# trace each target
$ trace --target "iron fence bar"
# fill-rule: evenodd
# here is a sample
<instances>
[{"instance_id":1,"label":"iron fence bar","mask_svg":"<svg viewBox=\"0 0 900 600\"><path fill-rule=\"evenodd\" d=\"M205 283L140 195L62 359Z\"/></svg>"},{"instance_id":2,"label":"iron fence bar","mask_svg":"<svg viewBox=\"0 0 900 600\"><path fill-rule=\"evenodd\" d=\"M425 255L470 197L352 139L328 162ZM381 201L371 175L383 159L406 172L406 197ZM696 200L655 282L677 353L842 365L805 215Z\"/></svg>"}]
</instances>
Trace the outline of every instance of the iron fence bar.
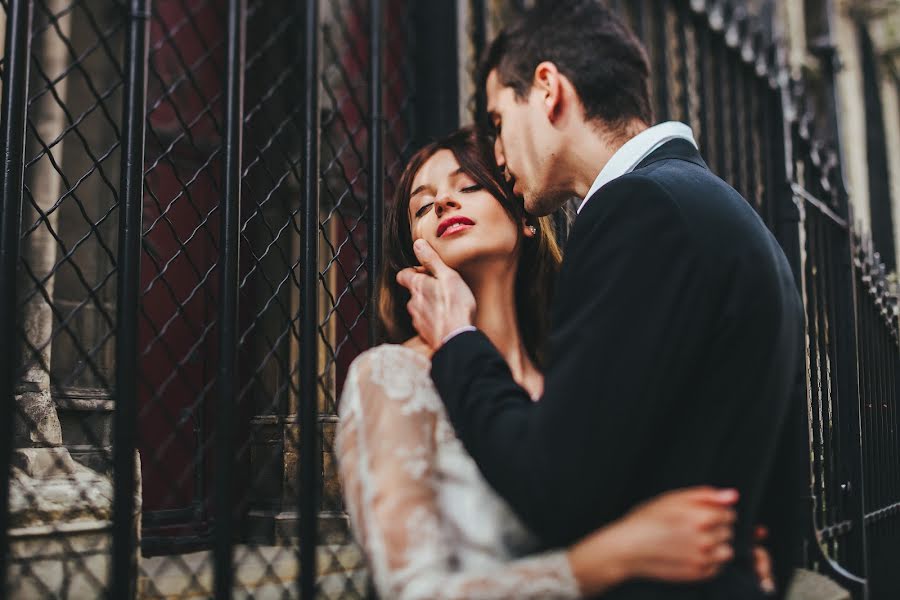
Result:
<instances>
[{"instance_id":1,"label":"iron fence bar","mask_svg":"<svg viewBox=\"0 0 900 600\"><path fill-rule=\"evenodd\" d=\"M382 79L383 41L382 37L383 9L381 0L370 0L369 41L369 105L370 117L368 137L369 149L368 230L367 234L368 252L368 279L369 345L375 345L379 337L377 311L377 279L380 273L383 238L382 234L384 197L383 132L383 108Z\"/></svg>"},{"instance_id":2,"label":"iron fence bar","mask_svg":"<svg viewBox=\"0 0 900 600\"><path fill-rule=\"evenodd\" d=\"M473 46L476 65L479 65L487 44L486 19L486 13L485 0L471 0L470 8L472 15L472 32L471 37ZM475 81L475 104L474 108L475 112L475 122L487 130L488 126L486 115L487 108L486 93L479 81ZM479 120L485 121L479 123Z\"/></svg>"},{"instance_id":3,"label":"iron fence bar","mask_svg":"<svg viewBox=\"0 0 900 600\"><path fill-rule=\"evenodd\" d=\"M725 114L726 105L729 100L724 97L726 80L728 75L727 58L727 49L720 31L712 34L711 46L712 94L722 94L717 102L712 103L707 107L714 113L712 122L715 133L715 147L715 153L709 157L714 161L716 173L728 182L729 180L727 157Z\"/></svg>"},{"instance_id":4,"label":"iron fence bar","mask_svg":"<svg viewBox=\"0 0 900 600\"><path fill-rule=\"evenodd\" d=\"M695 124L692 119L692 105L690 93L690 72L688 46L688 31L690 20L689 13L690 9L687 0L680 0L675 6L677 22L677 32L680 70L679 74L681 90L680 105L684 123L696 128Z\"/></svg>"},{"instance_id":5,"label":"iron fence bar","mask_svg":"<svg viewBox=\"0 0 900 600\"><path fill-rule=\"evenodd\" d=\"M729 168L731 175L730 182L746 199L747 195L742 174L742 153L743 145L741 127L743 104L740 91L742 78L741 71L743 64L739 55L737 55L731 47L726 45L728 52L731 56L728 80L728 84L730 99L730 139L727 145L730 150L731 164Z\"/></svg>"},{"instance_id":6,"label":"iron fence bar","mask_svg":"<svg viewBox=\"0 0 900 600\"><path fill-rule=\"evenodd\" d=\"M304 84L303 107L304 138L303 143L303 174L301 218L302 252L301 303L299 321L302 335L299 360L300 384L300 403L297 424L300 429L298 504L300 578L299 585L300 597L306 600L314 598L316 587L316 573L317 515L319 503L319 461L317 403L318 321L318 261L320 138L319 82L319 0L305 0L303 23L303 78Z\"/></svg>"},{"instance_id":7,"label":"iron fence bar","mask_svg":"<svg viewBox=\"0 0 900 600\"><path fill-rule=\"evenodd\" d=\"M804 187L796 183L792 183L791 186L794 194L813 206L825 216L834 222L835 224L844 229L848 229L849 225L848 221L837 214L826 203L807 191Z\"/></svg>"},{"instance_id":8,"label":"iron fence bar","mask_svg":"<svg viewBox=\"0 0 900 600\"><path fill-rule=\"evenodd\" d=\"M747 197L758 210L760 205L759 189L757 185L757 163L760 159L758 142L759 136L754 134L758 132L757 126L760 121L759 98L754 95L754 83L757 77L750 66L745 66L744 88L741 93L745 99L744 128L746 133L745 140L749 158L746 162Z\"/></svg>"},{"instance_id":9,"label":"iron fence bar","mask_svg":"<svg viewBox=\"0 0 900 600\"><path fill-rule=\"evenodd\" d=\"M117 271L116 360L113 463L114 487L111 587L109 597L115 600L134 597L136 570L135 491L136 475L135 453L137 430L138 322L142 227L144 158L146 130L147 68L149 49L149 0L131 0L127 23L125 91L123 96L122 145Z\"/></svg>"},{"instance_id":10,"label":"iron fence bar","mask_svg":"<svg viewBox=\"0 0 900 600\"><path fill-rule=\"evenodd\" d=\"M669 106L669 99L668 72L669 62L667 54L667 43L668 39L667 28L667 8L665 2L654 2L654 26L655 40L653 45L655 46L657 63L656 70L656 97L659 110L657 121L669 121L671 117Z\"/></svg>"},{"instance_id":11,"label":"iron fence bar","mask_svg":"<svg viewBox=\"0 0 900 600\"><path fill-rule=\"evenodd\" d=\"M28 88L30 57L30 36L33 8L31 0L9 0L7 17L3 90L0 112L2 116L2 196L0 200L0 296L0 340L9 341L17 339L17 272L19 261L21 220L22 216ZM2 457L0 483L0 585L5 585L8 562L9 501L10 468L14 439L14 422L16 411L15 391L19 357L18 344L13 342L4 354L5 358L0 369L0 416L4 424L0 427L0 453Z\"/></svg>"},{"instance_id":12,"label":"iron fence bar","mask_svg":"<svg viewBox=\"0 0 900 600\"><path fill-rule=\"evenodd\" d=\"M698 141L701 152L706 159L712 166L713 154L710 147L712 138L709 132L711 122L709 116L707 92L709 88L709 79L708 74L711 48L710 43L710 34L704 17L695 13L693 20L696 45L696 56L699 94L698 123L700 128Z\"/></svg>"},{"instance_id":13,"label":"iron fence bar","mask_svg":"<svg viewBox=\"0 0 900 600\"><path fill-rule=\"evenodd\" d=\"M234 427L238 382L238 352L240 331L238 322L241 197L241 183L244 95L245 30L246 0L229 0L228 9L226 74L226 120L224 168L224 197L221 211L220 319L219 360L217 381L219 402L217 409L215 454L216 480L214 554L214 589L216 599L231 599L233 589L233 570L234 510L233 501Z\"/></svg>"}]
</instances>

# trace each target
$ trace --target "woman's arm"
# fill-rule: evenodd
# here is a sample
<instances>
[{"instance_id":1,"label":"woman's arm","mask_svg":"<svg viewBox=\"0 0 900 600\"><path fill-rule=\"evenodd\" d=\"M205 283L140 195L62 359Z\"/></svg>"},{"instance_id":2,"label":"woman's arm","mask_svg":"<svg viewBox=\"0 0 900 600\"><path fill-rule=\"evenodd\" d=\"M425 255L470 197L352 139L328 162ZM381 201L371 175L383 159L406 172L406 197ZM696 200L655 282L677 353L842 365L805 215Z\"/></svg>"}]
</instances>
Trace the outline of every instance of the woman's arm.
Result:
<instances>
[{"instance_id":1,"label":"woman's arm","mask_svg":"<svg viewBox=\"0 0 900 600\"><path fill-rule=\"evenodd\" d=\"M633 509L629 514L588 536L570 548L507 562L502 568L483 571L460 570L456 565L453 543L435 496L435 427L441 406L431 387L426 367L416 364L416 356L395 348L383 348L364 354L351 369L341 401L337 448L346 504L356 534L368 558L379 594L385 598L462 600L470 598L489 599L575 598L600 594L632 578L660 579L675 582L698 581L712 576L732 557L730 545L737 492L697 488L664 494Z\"/></svg>"},{"instance_id":2,"label":"woman's arm","mask_svg":"<svg viewBox=\"0 0 900 600\"><path fill-rule=\"evenodd\" d=\"M573 573L586 596L602 593L623 580L635 578L680 582L700 581L713 577L733 556L731 543L736 515L733 506L738 498L737 491L699 487L665 493L635 508L623 517L591 534L573 546L568 554Z\"/></svg>"},{"instance_id":3,"label":"woman's arm","mask_svg":"<svg viewBox=\"0 0 900 600\"><path fill-rule=\"evenodd\" d=\"M507 562L502 569L473 572L460 570L456 564L453 543L436 500L435 483L435 429L440 403L431 386L426 365L417 364L416 357L400 349L387 347L371 351L357 360L348 377L341 403L337 443L339 466L347 508L357 536L366 553L379 594L384 598L461 600L467 598L505 599L576 598L581 595L564 550Z\"/></svg>"}]
</instances>

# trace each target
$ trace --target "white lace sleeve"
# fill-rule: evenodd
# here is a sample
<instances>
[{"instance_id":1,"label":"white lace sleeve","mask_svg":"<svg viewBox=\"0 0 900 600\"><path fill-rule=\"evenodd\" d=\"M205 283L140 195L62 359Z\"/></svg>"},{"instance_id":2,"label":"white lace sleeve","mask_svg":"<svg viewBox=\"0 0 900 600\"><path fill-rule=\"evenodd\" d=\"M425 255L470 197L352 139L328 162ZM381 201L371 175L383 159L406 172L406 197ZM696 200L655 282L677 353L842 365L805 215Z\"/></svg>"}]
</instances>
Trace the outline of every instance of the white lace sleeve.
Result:
<instances>
[{"instance_id":1,"label":"white lace sleeve","mask_svg":"<svg viewBox=\"0 0 900 600\"><path fill-rule=\"evenodd\" d=\"M381 597L395 599L494 599L579 598L578 589L564 552L558 551L511 561L501 569L473 572L461 570L456 564L453 545L446 532L435 494L435 429L440 400L433 391L427 370L403 349L383 347L368 352L356 360L349 373L341 401L341 420L337 435L337 452L347 509L357 537L367 555L377 589Z\"/></svg>"}]
</instances>

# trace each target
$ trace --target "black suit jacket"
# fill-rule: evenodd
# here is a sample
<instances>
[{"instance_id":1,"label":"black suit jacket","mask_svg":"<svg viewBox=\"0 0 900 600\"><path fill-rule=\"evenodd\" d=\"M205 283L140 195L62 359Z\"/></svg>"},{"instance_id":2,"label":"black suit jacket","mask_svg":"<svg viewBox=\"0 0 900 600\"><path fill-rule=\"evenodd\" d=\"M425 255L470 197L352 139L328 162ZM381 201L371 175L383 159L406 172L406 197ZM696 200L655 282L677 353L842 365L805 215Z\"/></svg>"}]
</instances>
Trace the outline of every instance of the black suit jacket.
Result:
<instances>
[{"instance_id":1,"label":"black suit jacket","mask_svg":"<svg viewBox=\"0 0 900 600\"><path fill-rule=\"evenodd\" d=\"M457 433L486 478L548 547L569 544L620 516L640 502L666 490L701 484L735 487L741 492L736 543L737 558L715 581L697 585L670 585L634 581L609 593L608 598L719 598L731 600L760 597L750 554L752 525L767 519L770 508L793 497L779 486L796 478L776 471L797 464L797 452L773 469L796 385L802 350L803 311L791 269L778 243L743 197L709 170L693 146L684 140L672 140L653 153L632 172L607 184L592 196L573 224L557 286L544 395L537 404L513 381L506 362L481 332L464 333L450 340L433 357L432 375Z\"/></svg>"}]
</instances>

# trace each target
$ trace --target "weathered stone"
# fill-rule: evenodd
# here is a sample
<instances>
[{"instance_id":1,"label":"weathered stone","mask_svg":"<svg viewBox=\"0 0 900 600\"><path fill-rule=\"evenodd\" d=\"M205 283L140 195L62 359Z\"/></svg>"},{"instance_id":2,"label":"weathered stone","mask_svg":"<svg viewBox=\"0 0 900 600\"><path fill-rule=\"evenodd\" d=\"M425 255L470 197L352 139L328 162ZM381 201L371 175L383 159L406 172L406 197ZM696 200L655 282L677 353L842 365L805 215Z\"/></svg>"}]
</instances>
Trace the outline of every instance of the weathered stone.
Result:
<instances>
[{"instance_id":1,"label":"weathered stone","mask_svg":"<svg viewBox=\"0 0 900 600\"><path fill-rule=\"evenodd\" d=\"M12 465L20 470L30 478L44 478L65 476L75 474L77 466L66 448L21 448L14 451Z\"/></svg>"},{"instance_id":2,"label":"weathered stone","mask_svg":"<svg viewBox=\"0 0 900 600\"><path fill-rule=\"evenodd\" d=\"M58 525L80 520L108 520L111 516L113 489L110 479L72 461L74 467L72 473L68 475L44 478L31 477L20 469L13 467L10 491L10 519L13 527L27 527L39 525Z\"/></svg>"},{"instance_id":3,"label":"weathered stone","mask_svg":"<svg viewBox=\"0 0 900 600\"><path fill-rule=\"evenodd\" d=\"M10 494L10 562L7 581L7 597L26 599L49 597L80 598L100 598L108 582L111 552L111 521L113 490L110 478L69 459L71 473L49 477L34 477L14 466L12 471ZM136 453L135 518L135 553L140 544L142 482L139 457ZM31 449L25 455L52 450L65 456L65 449Z\"/></svg>"},{"instance_id":4,"label":"weathered stone","mask_svg":"<svg viewBox=\"0 0 900 600\"><path fill-rule=\"evenodd\" d=\"M100 597L107 582L111 544L111 521L82 521L75 523L63 523L10 529L10 560L7 593L9 598L27 600L50 597L91 598Z\"/></svg>"},{"instance_id":5,"label":"weathered stone","mask_svg":"<svg viewBox=\"0 0 900 600\"><path fill-rule=\"evenodd\" d=\"M16 393L17 414L15 420L15 441L17 447L41 446L58 446L62 444L62 435L60 423L49 390L45 389L36 390L24 389Z\"/></svg>"},{"instance_id":6,"label":"weathered stone","mask_svg":"<svg viewBox=\"0 0 900 600\"><path fill-rule=\"evenodd\" d=\"M234 597L264 599L296 598L299 572L296 546L259 546L241 545L234 548ZM143 599L207 598L213 596L213 572L211 551L204 551L175 556L163 556L144 559L139 568L138 598ZM354 544L339 545L322 545L317 548L317 573L319 586L326 598L340 598L350 584L359 591L355 597L363 596L368 580L365 560L358 546Z\"/></svg>"},{"instance_id":7,"label":"weathered stone","mask_svg":"<svg viewBox=\"0 0 900 600\"><path fill-rule=\"evenodd\" d=\"M804 569L797 569L786 594L786 600L851 600L851 594L825 575Z\"/></svg>"}]
</instances>

